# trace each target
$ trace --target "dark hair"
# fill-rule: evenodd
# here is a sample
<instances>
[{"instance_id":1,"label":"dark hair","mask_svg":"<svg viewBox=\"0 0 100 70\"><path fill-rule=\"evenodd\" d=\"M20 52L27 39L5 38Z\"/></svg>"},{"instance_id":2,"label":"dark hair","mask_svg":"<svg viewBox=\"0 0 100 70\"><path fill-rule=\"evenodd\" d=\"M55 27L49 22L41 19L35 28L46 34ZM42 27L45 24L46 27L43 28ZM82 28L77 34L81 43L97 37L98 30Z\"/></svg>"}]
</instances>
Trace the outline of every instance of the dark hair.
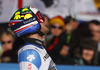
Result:
<instances>
[{"instance_id":1,"label":"dark hair","mask_svg":"<svg viewBox=\"0 0 100 70\"><path fill-rule=\"evenodd\" d=\"M76 21L76 19L71 17L72 16L67 16L64 18L65 24L66 24L70 22L71 20Z\"/></svg>"},{"instance_id":2,"label":"dark hair","mask_svg":"<svg viewBox=\"0 0 100 70\"><path fill-rule=\"evenodd\" d=\"M96 41L91 39L92 38L85 38L81 40L79 46L83 49L87 49L94 50L94 52L97 48L97 42Z\"/></svg>"},{"instance_id":3,"label":"dark hair","mask_svg":"<svg viewBox=\"0 0 100 70\"><path fill-rule=\"evenodd\" d=\"M100 22L97 20L92 20L88 22L90 23L88 24L94 23L92 24L99 25L100 25Z\"/></svg>"},{"instance_id":4,"label":"dark hair","mask_svg":"<svg viewBox=\"0 0 100 70\"><path fill-rule=\"evenodd\" d=\"M7 31L3 31L0 36L0 41L1 39L4 34L9 35L11 35L14 40L14 36L11 32Z\"/></svg>"},{"instance_id":5,"label":"dark hair","mask_svg":"<svg viewBox=\"0 0 100 70\"><path fill-rule=\"evenodd\" d=\"M67 16L67 18L66 16L64 20L66 25L68 23L71 21L72 17L71 16Z\"/></svg>"}]
</instances>

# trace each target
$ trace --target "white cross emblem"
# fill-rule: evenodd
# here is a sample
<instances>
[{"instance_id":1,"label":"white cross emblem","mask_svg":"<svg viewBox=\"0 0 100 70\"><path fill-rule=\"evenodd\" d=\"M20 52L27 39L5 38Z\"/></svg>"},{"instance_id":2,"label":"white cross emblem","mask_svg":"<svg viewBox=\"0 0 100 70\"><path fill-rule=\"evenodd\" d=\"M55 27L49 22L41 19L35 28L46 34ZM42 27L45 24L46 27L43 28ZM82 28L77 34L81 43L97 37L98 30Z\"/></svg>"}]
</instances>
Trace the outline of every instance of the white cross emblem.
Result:
<instances>
[{"instance_id":1,"label":"white cross emblem","mask_svg":"<svg viewBox=\"0 0 100 70\"><path fill-rule=\"evenodd\" d=\"M29 55L27 58L30 62L35 59L34 55Z\"/></svg>"}]
</instances>

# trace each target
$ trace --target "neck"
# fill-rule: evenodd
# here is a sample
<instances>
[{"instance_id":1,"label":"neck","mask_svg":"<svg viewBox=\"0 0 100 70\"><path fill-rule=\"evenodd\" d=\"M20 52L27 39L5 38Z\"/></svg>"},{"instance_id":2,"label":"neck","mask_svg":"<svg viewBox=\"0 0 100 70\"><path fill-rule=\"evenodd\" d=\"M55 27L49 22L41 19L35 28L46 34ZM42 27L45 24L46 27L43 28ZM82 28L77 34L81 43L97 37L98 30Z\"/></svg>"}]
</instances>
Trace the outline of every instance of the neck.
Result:
<instances>
[{"instance_id":1,"label":"neck","mask_svg":"<svg viewBox=\"0 0 100 70\"><path fill-rule=\"evenodd\" d=\"M30 35L29 38L34 38L42 41L42 37L38 34L32 34L34 35Z\"/></svg>"}]
</instances>

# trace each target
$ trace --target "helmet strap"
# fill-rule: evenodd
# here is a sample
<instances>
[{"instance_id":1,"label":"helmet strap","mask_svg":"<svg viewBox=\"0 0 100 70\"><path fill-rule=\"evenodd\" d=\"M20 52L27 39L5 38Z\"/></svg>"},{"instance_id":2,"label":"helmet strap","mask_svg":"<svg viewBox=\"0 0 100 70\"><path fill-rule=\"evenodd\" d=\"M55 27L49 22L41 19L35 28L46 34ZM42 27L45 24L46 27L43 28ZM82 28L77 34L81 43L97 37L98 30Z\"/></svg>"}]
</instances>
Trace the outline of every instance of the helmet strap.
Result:
<instances>
[{"instance_id":1,"label":"helmet strap","mask_svg":"<svg viewBox=\"0 0 100 70\"><path fill-rule=\"evenodd\" d=\"M38 33L42 38L45 34L43 32L39 31L38 30Z\"/></svg>"}]
</instances>

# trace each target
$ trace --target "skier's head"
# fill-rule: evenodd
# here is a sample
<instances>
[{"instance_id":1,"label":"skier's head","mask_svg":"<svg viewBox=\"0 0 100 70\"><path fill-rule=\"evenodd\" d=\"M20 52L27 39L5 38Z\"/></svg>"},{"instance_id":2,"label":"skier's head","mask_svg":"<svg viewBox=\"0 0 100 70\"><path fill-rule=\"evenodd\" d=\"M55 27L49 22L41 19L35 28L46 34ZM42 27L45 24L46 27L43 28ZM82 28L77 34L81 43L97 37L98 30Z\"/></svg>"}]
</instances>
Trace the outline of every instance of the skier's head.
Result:
<instances>
[{"instance_id":1,"label":"skier's head","mask_svg":"<svg viewBox=\"0 0 100 70\"><path fill-rule=\"evenodd\" d=\"M36 34L37 33L41 36L45 35L46 33L47 35L48 29L43 22L44 22L45 19L44 18L40 11L38 11L38 9L30 7L30 6L22 8L21 8L14 13L10 20L9 24L12 30L13 31L18 35L16 36L20 36L18 37L23 36L29 34Z\"/></svg>"}]
</instances>

